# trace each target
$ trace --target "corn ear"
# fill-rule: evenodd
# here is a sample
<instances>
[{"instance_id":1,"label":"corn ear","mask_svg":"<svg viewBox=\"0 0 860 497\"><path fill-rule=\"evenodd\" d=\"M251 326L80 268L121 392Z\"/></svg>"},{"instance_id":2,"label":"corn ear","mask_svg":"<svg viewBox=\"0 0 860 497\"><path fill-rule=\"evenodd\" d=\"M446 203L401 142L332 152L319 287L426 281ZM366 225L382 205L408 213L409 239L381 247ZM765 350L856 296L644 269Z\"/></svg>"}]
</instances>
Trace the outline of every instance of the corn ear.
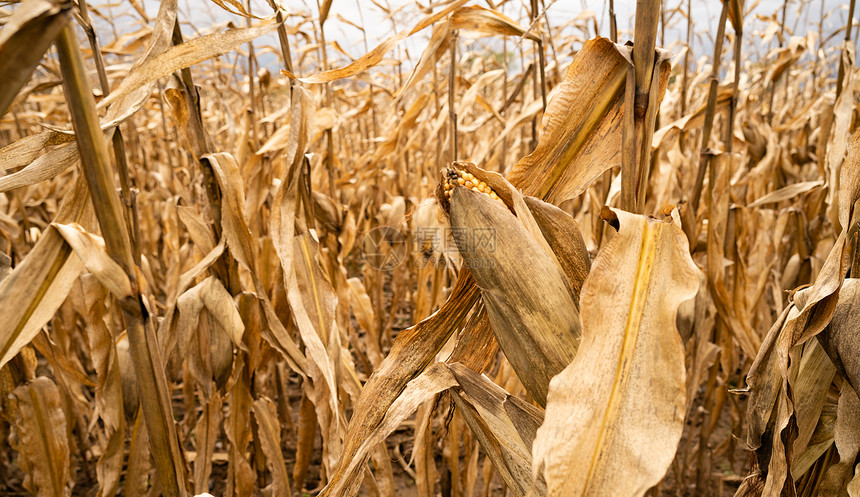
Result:
<instances>
[{"instance_id":1,"label":"corn ear","mask_svg":"<svg viewBox=\"0 0 860 497\"><path fill-rule=\"evenodd\" d=\"M540 405L545 406L549 380L573 360L579 344L581 328L574 294L564 272L537 227L537 233L528 229L528 216L516 217L505 202L494 197L507 197L514 206L524 203L514 190L498 185L488 193L482 190L483 179L476 184L469 179L451 190L449 215L458 248L479 287L489 318L490 324L501 347L526 389Z\"/></svg>"}]
</instances>

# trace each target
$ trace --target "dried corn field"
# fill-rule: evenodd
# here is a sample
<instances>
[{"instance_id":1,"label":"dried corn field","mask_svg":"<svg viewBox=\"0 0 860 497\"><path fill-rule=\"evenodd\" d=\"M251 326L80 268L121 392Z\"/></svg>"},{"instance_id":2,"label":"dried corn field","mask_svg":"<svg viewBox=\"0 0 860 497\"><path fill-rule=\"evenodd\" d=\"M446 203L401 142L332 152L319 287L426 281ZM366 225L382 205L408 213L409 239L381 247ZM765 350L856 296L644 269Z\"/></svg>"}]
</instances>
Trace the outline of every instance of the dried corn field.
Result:
<instances>
[{"instance_id":1,"label":"dried corn field","mask_svg":"<svg viewBox=\"0 0 860 497\"><path fill-rule=\"evenodd\" d=\"M618 496L860 496L860 282L860 210L860 147L855 2L707 0L709 17L689 0L625 2L631 22L619 20L612 0L560 19L555 1L445 0L439 2L222 0L196 2L23 0L0 5L0 494L54 496L371 496L387 497ZM351 28L352 46L335 33Z\"/></svg>"}]
</instances>

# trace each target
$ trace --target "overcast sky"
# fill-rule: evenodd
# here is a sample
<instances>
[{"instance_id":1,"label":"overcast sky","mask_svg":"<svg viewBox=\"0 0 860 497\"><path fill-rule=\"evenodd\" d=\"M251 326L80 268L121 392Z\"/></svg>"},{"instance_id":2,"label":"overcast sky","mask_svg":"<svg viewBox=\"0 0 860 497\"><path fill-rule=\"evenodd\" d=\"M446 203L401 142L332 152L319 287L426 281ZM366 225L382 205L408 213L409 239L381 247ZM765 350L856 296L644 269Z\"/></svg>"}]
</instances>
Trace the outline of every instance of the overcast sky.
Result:
<instances>
[{"instance_id":1,"label":"overcast sky","mask_svg":"<svg viewBox=\"0 0 860 497\"><path fill-rule=\"evenodd\" d=\"M368 45L371 49L394 32L392 22L381 9L370 0L333 0L329 18L325 26L327 39L338 43L353 59L365 53L362 32L341 19L366 27ZM788 0L786 28L793 34L804 37L808 31L817 32L821 8L825 13L824 32L827 36L846 24L848 15L847 2L838 0ZM776 46L775 38L767 47L761 47L761 36L768 28L768 18L777 19L781 16L782 0L746 0L746 10L752 9L745 18L744 52L747 57L754 57ZM546 7L550 25L559 26L587 11L593 11L602 36L609 36L608 0L541 0ZM180 14L186 36L192 36L195 30L204 29L213 24L230 20L244 26L245 19L226 12L213 3L205 0L179 0ZM693 53L696 57L711 56L713 39L720 13L721 2L717 0L692 0L694 27ZM383 5L389 5L396 13L393 18L398 30L410 29L423 15L413 0L376 0ZM636 0L615 0L620 43L631 38ZM388 56L417 61L430 35L430 28L410 38ZM686 20L677 14L667 24L665 46L671 48L686 37ZM309 13L317 15L317 0L277 0L288 12L296 14ZM124 23L133 23L137 17L126 2L103 8L120 19L118 23L120 32ZM528 1L518 0L502 7L502 12L517 21L525 19ZM266 0L251 0L252 12L262 17L271 16L271 8ZM281 67L278 57L263 50L259 63L274 69ZM159 2L153 0L140 0L150 17L156 14ZM275 35L255 41L255 46L278 47ZM664 0L669 9L680 7L686 11L687 0ZM344 57L339 58L330 50L333 65L343 65L349 61ZM845 35L840 34L830 40L827 46L836 47ZM113 37L102 28L100 35L104 43ZM489 6L486 0L474 0L474 5ZM431 0L419 0L424 6ZM297 17L287 20L296 22Z\"/></svg>"}]
</instances>

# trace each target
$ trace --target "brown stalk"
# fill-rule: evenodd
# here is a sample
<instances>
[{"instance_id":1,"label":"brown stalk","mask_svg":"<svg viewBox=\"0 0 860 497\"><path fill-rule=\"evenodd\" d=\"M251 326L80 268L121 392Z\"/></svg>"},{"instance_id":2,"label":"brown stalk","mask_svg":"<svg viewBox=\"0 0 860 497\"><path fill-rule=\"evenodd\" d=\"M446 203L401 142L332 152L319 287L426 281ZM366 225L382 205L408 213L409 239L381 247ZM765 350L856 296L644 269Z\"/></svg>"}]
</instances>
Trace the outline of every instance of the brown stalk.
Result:
<instances>
[{"instance_id":1,"label":"brown stalk","mask_svg":"<svg viewBox=\"0 0 860 497\"><path fill-rule=\"evenodd\" d=\"M498 112L501 114L505 112L507 108L511 105L522 92L525 85L528 79L529 74L534 73L534 64L532 63L524 70L520 79L514 89L509 96L505 99L505 103L501 107Z\"/></svg>"},{"instance_id":2,"label":"brown stalk","mask_svg":"<svg viewBox=\"0 0 860 497\"><path fill-rule=\"evenodd\" d=\"M503 59L503 69L502 94L502 99L506 104L508 101L508 68L509 70L507 54L507 37L503 37L503 49L502 53ZM508 138L506 135L500 145L501 149L499 171L503 173L506 169L506 155ZM504 115L502 110L499 115Z\"/></svg>"},{"instance_id":3,"label":"brown stalk","mask_svg":"<svg viewBox=\"0 0 860 497\"><path fill-rule=\"evenodd\" d=\"M818 46L816 50L816 55L813 60L812 79L813 84L817 87L819 84L818 80L821 75L822 77L823 71L819 74L819 62L820 60L818 54L821 53L824 43L824 2L820 2L820 8L818 26Z\"/></svg>"},{"instance_id":4,"label":"brown stalk","mask_svg":"<svg viewBox=\"0 0 860 497\"><path fill-rule=\"evenodd\" d=\"M686 115L687 97L688 84L689 62L691 47L692 21L690 21L691 11L691 0L687 0L687 17L688 21L687 25L686 42L686 51L684 55L681 89L681 116ZM683 139L681 142L683 147Z\"/></svg>"},{"instance_id":5,"label":"brown stalk","mask_svg":"<svg viewBox=\"0 0 860 497\"><path fill-rule=\"evenodd\" d=\"M255 108L256 102L254 85L255 79L255 71L256 61L253 40L248 45L247 67L249 88L249 103L248 112L250 121L251 141L255 150L258 146L257 139L257 122ZM250 0L246 0L246 10L250 15L251 9L251 4ZM251 17L246 17L246 27L252 27Z\"/></svg>"},{"instance_id":6,"label":"brown stalk","mask_svg":"<svg viewBox=\"0 0 860 497\"><path fill-rule=\"evenodd\" d=\"M547 12L547 7L544 0L540 0L542 8L542 13L543 21L546 27L546 32L550 34L547 38L547 44L549 45L555 64L553 71L554 80L557 81L562 78L559 71L558 56L553 39L552 32ZM543 38L541 34L541 43L543 43ZM543 91L547 90L546 84ZM545 56L542 49L541 53ZM545 103L544 108L547 107Z\"/></svg>"},{"instance_id":7,"label":"brown stalk","mask_svg":"<svg viewBox=\"0 0 860 497\"><path fill-rule=\"evenodd\" d=\"M158 91L159 97L157 100L159 107L163 132L164 134L164 140L165 155L172 170L175 166L173 149L170 145L178 142L178 131L175 135L170 130L176 128L168 126L167 115L164 104L165 93L164 92L164 85L159 82L158 85Z\"/></svg>"},{"instance_id":8,"label":"brown stalk","mask_svg":"<svg viewBox=\"0 0 860 497\"><path fill-rule=\"evenodd\" d=\"M275 13L278 24L277 30L282 56L286 70L293 74L296 74L293 68L289 42L284 24L284 19L282 11L273 0L268 0ZM291 87L296 85L297 81L293 78L288 78Z\"/></svg>"},{"instance_id":9,"label":"brown stalk","mask_svg":"<svg viewBox=\"0 0 860 497\"><path fill-rule=\"evenodd\" d=\"M715 43L712 72L709 82L709 91L704 121L700 151L700 161L687 212L685 231L691 246L695 246L696 234L696 216L701 196L701 192L709 160L709 154L707 154L708 144L712 130L716 107L719 72L719 66L723 40L725 35L725 27L727 18L728 2L723 2Z\"/></svg>"},{"instance_id":10,"label":"brown stalk","mask_svg":"<svg viewBox=\"0 0 860 497\"><path fill-rule=\"evenodd\" d=\"M137 214L136 195L130 188L129 168L125 148L125 143L119 126L117 126L112 137L113 152L119 174L122 200L125 208L125 219L128 231L130 235L134 261L139 267L141 260L139 245L139 222ZM97 37L90 20L86 1L82 0L79 4L83 28L88 38L95 63L102 94L106 97L111 91Z\"/></svg>"},{"instance_id":11,"label":"brown stalk","mask_svg":"<svg viewBox=\"0 0 860 497\"><path fill-rule=\"evenodd\" d=\"M451 151L451 162L456 161L458 156L457 127L457 116L455 107L456 101L456 67L457 41L458 35L457 30L452 30L451 34L450 53L450 60L448 98L448 110L451 128L450 131Z\"/></svg>"},{"instance_id":12,"label":"brown stalk","mask_svg":"<svg viewBox=\"0 0 860 497\"><path fill-rule=\"evenodd\" d=\"M329 191L329 196L336 199L334 161L333 131L332 128L327 128L324 133L326 140L326 153L324 161L328 173ZM324 27L328 12L323 13L322 5L317 1L319 13L320 11L319 28L319 40L322 63L322 68L324 71L328 69L327 48ZM334 105L330 86L327 82L325 85L325 105L330 106Z\"/></svg>"},{"instance_id":13,"label":"brown stalk","mask_svg":"<svg viewBox=\"0 0 860 497\"><path fill-rule=\"evenodd\" d=\"M610 33L610 39L613 43L617 43L617 28L616 15L614 9L614 0L609 0L609 11Z\"/></svg>"},{"instance_id":14,"label":"brown stalk","mask_svg":"<svg viewBox=\"0 0 860 497\"><path fill-rule=\"evenodd\" d=\"M735 26L735 37L733 47L733 54L735 66L731 100L729 105L727 123L724 139L727 154L729 154L731 162L731 154L733 150L733 146L734 120L738 98L740 74L741 70L741 51L743 36L742 26Z\"/></svg>"},{"instance_id":15,"label":"brown stalk","mask_svg":"<svg viewBox=\"0 0 860 497\"><path fill-rule=\"evenodd\" d=\"M773 107L777 84L779 80L774 80L771 84L768 96L768 104L766 118L767 122L771 123L774 114ZM782 13L778 38L779 48L784 47L784 39L786 15L788 0L783 0Z\"/></svg>"},{"instance_id":16,"label":"brown stalk","mask_svg":"<svg viewBox=\"0 0 860 497\"><path fill-rule=\"evenodd\" d=\"M659 75L659 68L655 68L655 51L657 31L660 19L661 9L660 0L637 0L633 55L635 78L635 93L634 114L637 120L636 133L643 133L636 141L641 142L641 147L637 154L635 177L636 184L635 199L635 212L642 212L649 169L651 148L650 143L654 128L657 110L657 106L650 103L656 102L657 93L651 89Z\"/></svg>"},{"instance_id":17,"label":"brown stalk","mask_svg":"<svg viewBox=\"0 0 860 497\"><path fill-rule=\"evenodd\" d=\"M735 231L720 233L714 232L720 224L717 220L721 209L717 209L718 181L718 173L731 177L734 119L740 73L740 62L742 35L742 12L740 12L733 45L734 51L735 73L724 138L726 152L725 161L714 161L712 156L708 153L708 160L711 164L709 168L710 199L709 206L709 237L724 237L724 243L719 252L708 259L721 261L726 255L733 260L737 254L733 237ZM699 443L700 451L698 457L696 488L701 492L708 492L711 486L710 481L711 470L704 456L704 448L709 446L710 438L720 418L726 400L727 390L717 384L717 378L722 364L718 361L711 367L706 391L704 419L699 435ZM721 343L729 331L724 317L718 313L712 335L706 338L714 343ZM717 171L717 163L730 169L726 172ZM720 194L724 196L729 194L724 191ZM709 270L709 275L717 273ZM739 291L737 284L733 290ZM709 245L709 251L713 248Z\"/></svg>"},{"instance_id":18,"label":"brown stalk","mask_svg":"<svg viewBox=\"0 0 860 497\"><path fill-rule=\"evenodd\" d=\"M535 48L538 53L538 60L540 92L543 111L546 111L547 101L547 94L545 70L545 56L543 46L543 38L542 31L538 28L539 34L535 42ZM536 24L538 17L538 0L531 0L531 11L532 23Z\"/></svg>"},{"instance_id":19,"label":"brown stalk","mask_svg":"<svg viewBox=\"0 0 860 497\"><path fill-rule=\"evenodd\" d=\"M214 151L211 138L203 124L199 96L189 67L180 71L180 80L182 84L189 112L188 126L191 132L191 145L193 154L200 165L209 206L209 213L213 221L212 228L216 240L220 240L222 235L221 208L222 208L221 193L213 170L208 161L199 158ZM228 262L228 249L213 265L213 270L224 283L231 295L235 295L241 292L238 277L237 266ZM172 42L176 46L183 43L178 17L173 25Z\"/></svg>"},{"instance_id":20,"label":"brown stalk","mask_svg":"<svg viewBox=\"0 0 860 497\"><path fill-rule=\"evenodd\" d=\"M855 0L850 0L849 7L848 21L845 30L845 36L844 40L846 48L851 38L851 29L854 17ZM838 100L843 88L843 81L845 73L844 58L840 55L839 62L836 92L836 99Z\"/></svg>"},{"instance_id":21,"label":"brown stalk","mask_svg":"<svg viewBox=\"0 0 860 497\"><path fill-rule=\"evenodd\" d=\"M651 74L654 63L657 30L660 17L660 0L637 0L633 55L636 88L635 103L635 115L640 121L644 116L649 103L648 99L652 78Z\"/></svg>"},{"instance_id":22,"label":"brown stalk","mask_svg":"<svg viewBox=\"0 0 860 497\"><path fill-rule=\"evenodd\" d=\"M375 91L373 83L370 83L368 89L371 106L372 135L374 138L378 136L377 113L376 107L373 102ZM363 38L363 42L365 53L369 52L369 47L367 41L367 32L363 28L362 32ZM364 20L360 1L356 0L356 7L358 11L361 24L364 25ZM374 150L375 148L375 143L372 139L370 142Z\"/></svg>"},{"instance_id":23,"label":"brown stalk","mask_svg":"<svg viewBox=\"0 0 860 497\"><path fill-rule=\"evenodd\" d=\"M609 169L603 173L601 180L600 192L601 204L606 205L613 178L612 169ZM614 9L614 0L609 0L610 39L613 43L617 43L617 28L616 17ZM598 247L603 239L603 229L604 223L599 217L599 213L594 213L595 225L600 227L596 230L597 241Z\"/></svg>"},{"instance_id":24,"label":"brown stalk","mask_svg":"<svg viewBox=\"0 0 860 497\"><path fill-rule=\"evenodd\" d=\"M621 208L632 213L636 205L636 160L635 113L625 111L623 115L622 132L622 155L621 178ZM634 67L630 66L627 72L624 99L624 109L632 109L635 104L635 74Z\"/></svg>"},{"instance_id":25,"label":"brown stalk","mask_svg":"<svg viewBox=\"0 0 860 497\"><path fill-rule=\"evenodd\" d=\"M129 236L122 216L107 149L95 109L95 102L88 84L86 70L73 27L67 25L61 32L57 40L57 46L67 101L76 133L83 171L108 253L123 269L131 283L132 298L120 303L127 331L132 359L135 371L141 404L150 440L152 454L164 494L171 496L185 496L184 461L175 430L167 383L156 337L151 326L147 326L147 314L139 297L135 267Z\"/></svg>"}]
</instances>

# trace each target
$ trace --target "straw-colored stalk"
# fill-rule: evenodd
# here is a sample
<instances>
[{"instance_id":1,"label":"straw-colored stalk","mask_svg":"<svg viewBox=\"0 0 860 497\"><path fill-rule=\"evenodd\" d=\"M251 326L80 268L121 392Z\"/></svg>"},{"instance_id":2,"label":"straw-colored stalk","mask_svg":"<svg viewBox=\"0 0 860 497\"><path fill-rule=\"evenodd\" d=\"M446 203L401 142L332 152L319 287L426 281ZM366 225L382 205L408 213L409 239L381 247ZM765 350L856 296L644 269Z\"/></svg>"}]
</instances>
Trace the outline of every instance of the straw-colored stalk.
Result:
<instances>
[{"instance_id":1,"label":"straw-colored stalk","mask_svg":"<svg viewBox=\"0 0 860 497\"><path fill-rule=\"evenodd\" d=\"M176 434L163 363L153 330L146 321L147 316L138 293L136 271L129 237L118 199L108 152L96 112L94 99L88 83L85 67L73 26L66 26L56 40L67 100L74 126L83 170L108 253L122 268L131 283L133 297L120 304L127 331L131 353L137 379L140 400L149 436L152 453L164 494L171 496L185 496L184 463Z\"/></svg>"}]
</instances>

